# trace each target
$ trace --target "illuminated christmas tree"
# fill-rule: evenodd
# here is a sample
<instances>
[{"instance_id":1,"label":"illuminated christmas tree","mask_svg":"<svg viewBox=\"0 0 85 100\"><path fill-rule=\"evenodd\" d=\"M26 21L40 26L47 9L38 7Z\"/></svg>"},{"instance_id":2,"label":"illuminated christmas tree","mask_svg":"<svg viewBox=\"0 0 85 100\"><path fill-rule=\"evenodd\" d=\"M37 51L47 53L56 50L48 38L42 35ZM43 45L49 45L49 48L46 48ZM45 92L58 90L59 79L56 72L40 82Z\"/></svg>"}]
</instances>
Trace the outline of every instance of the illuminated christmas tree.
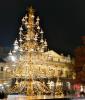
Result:
<instances>
[{"instance_id":1,"label":"illuminated christmas tree","mask_svg":"<svg viewBox=\"0 0 85 100\"><path fill-rule=\"evenodd\" d=\"M48 77L46 74L48 71L46 73L46 68L45 68L42 70L41 68L46 65L47 66L45 63L47 58L46 59L44 53L47 49L47 44L46 40L44 40L43 36L43 32L41 28L40 29L39 20L40 20L39 17L35 18L34 13L34 11L32 7L31 6L28 10L28 14L24 15L26 16L22 18L22 25L19 30L20 30L19 35L19 41L15 40L14 44L14 48L12 52L12 55L16 55L18 52L18 57L17 61L13 63L13 69L12 78L16 78L16 81L14 86L12 87L11 92L13 91L14 93L14 91L19 93L23 93L27 95L35 95L35 92L38 91L37 94L42 93L42 94L45 93L50 93L49 90L45 84L41 83L41 78ZM37 87L37 89L35 85L39 85ZM40 79L39 80L39 81L36 80Z\"/></svg>"},{"instance_id":2,"label":"illuminated christmas tree","mask_svg":"<svg viewBox=\"0 0 85 100\"><path fill-rule=\"evenodd\" d=\"M63 85L60 79L58 78L56 83L56 87L55 94L57 97L64 97L63 90Z\"/></svg>"}]
</instances>

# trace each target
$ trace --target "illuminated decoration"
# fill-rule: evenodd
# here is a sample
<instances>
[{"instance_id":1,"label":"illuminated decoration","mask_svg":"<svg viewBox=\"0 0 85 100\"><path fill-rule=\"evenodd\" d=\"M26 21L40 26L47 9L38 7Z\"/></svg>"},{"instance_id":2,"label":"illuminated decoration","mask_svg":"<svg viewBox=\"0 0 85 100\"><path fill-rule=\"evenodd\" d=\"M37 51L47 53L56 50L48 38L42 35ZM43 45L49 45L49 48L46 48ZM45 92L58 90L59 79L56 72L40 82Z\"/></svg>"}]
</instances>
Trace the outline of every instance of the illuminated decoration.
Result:
<instances>
[{"instance_id":1,"label":"illuminated decoration","mask_svg":"<svg viewBox=\"0 0 85 100\"><path fill-rule=\"evenodd\" d=\"M55 95L60 96L58 93L57 95L57 89L55 94L54 91L55 93L54 84L54 83L51 79L53 78L58 79L56 85L57 83L56 88L57 88L58 84L60 91L62 91L62 85L60 86L59 84L61 83L62 83L60 78L73 78L73 72L74 72L73 68L74 64L69 55L66 57L62 54L60 55L55 52L52 50L48 50L48 46L46 40L47 39L44 39L43 33L44 33L40 26L40 22L39 24L40 19L39 16L37 17L34 16L34 12L35 12L33 8L31 6L28 10L28 13L22 19L22 24L20 28L19 29L19 40L16 39L14 42L14 47L12 51L10 52L8 57L9 61L11 60L10 64L8 61L8 65L6 64L7 69L4 72L9 74L9 79L13 80L14 79L15 79L14 83L12 85L9 89L9 93L16 93L28 95L38 95L49 94L53 93ZM48 84L46 84L45 79L51 80L52 81L48 81ZM63 96L63 91L62 94ZM59 93L61 94L61 92Z\"/></svg>"},{"instance_id":2,"label":"illuminated decoration","mask_svg":"<svg viewBox=\"0 0 85 100\"><path fill-rule=\"evenodd\" d=\"M59 97L64 97L63 90L63 84L59 78L58 79L56 83L56 87L55 94L56 95Z\"/></svg>"},{"instance_id":3,"label":"illuminated decoration","mask_svg":"<svg viewBox=\"0 0 85 100\"><path fill-rule=\"evenodd\" d=\"M31 8L33 7L31 7L28 12L30 13L24 17L23 17L22 21L22 25L19 30L19 42L18 44L17 39L14 44L14 48L12 52L12 55L15 55L18 50L19 54L19 56L17 60L13 65L15 64L15 66L13 70L12 76L10 77L15 78L16 78L16 80L15 84L11 90L11 92L15 92L22 93L28 95L33 95L37 94L50 93L50 89L48 89L48 87L40 81L41 78L45 78L50 77L47 71L46 66L48 66L49 65L47 59L48 58L45 58L43 53L47 50L47 44L46 40L44 40L43 36L43 32L41 28L40 29L39 20L40 20L38 16L35 21L34 17L35 18L34 14L34 10ZM18 79L22 79L21 80L19 83ZM37 85L37 89L36 87ZM17 47L17 50L16 49ZM43 63L44 62L46 63Z\"/></svg>"}]
</instances>

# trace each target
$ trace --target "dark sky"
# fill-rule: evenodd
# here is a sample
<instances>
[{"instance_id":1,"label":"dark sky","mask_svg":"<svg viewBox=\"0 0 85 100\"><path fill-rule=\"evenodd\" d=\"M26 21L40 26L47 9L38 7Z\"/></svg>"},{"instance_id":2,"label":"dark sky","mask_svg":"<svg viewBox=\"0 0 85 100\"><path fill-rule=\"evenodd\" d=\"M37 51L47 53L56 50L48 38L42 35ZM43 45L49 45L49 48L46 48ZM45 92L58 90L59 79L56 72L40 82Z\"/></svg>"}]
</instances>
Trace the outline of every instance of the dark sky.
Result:
<instances>
[{"instance_id":1,"label":"dark sky","mask_svg":"<svg viewBox=\"0 0 85 100\"><path fill-rule=\"evenodd\" d=\"M41 21L40 22L41 26L45 33L44 32L46 39L47 37L48 46L49 48L54 50L59 53L69 54L67 53L74 54L74 49L79 46L81 45L81 36L85 35L85 0L0 0L0 45L5 47L6 46L11 46L15 38L16 38L19 31L19 28L21 24L21 19L26 13L26 9L28 6L29 8L31 4L35 10L36 8L36 14L40 16Z\"/></svg>"}]
</instances>

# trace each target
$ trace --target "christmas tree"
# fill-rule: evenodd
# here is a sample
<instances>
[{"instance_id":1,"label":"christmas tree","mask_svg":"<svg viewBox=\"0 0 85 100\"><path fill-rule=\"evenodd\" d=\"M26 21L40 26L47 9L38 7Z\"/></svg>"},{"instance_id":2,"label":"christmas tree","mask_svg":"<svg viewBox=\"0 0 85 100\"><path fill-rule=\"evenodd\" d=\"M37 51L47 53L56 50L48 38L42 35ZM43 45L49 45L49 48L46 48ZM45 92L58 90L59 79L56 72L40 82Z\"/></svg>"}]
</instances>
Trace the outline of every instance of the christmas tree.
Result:
<instances>
[{"instance_id":1,"label":"christmas tree","mask_svg":"<svg viewBox=\"0 0 85 100\"><path fill-rule=\"evenodd\" d=\"M43 36L43 32L41 28L40 29L39 20L39 15L36 19L34 15L34 10L31 6L28 10L28 12L25 16L25 17L22 18L22 25L19 30L20 30L19 33L19 41L15 40L14 44L14 48L12 52L12 55L14 55L18 53L18 57L17 61L13 63L13 67L14 67L12 72L13 72L12 74L12 78L16 78L16 81L14 86L12 87L11 92L15 90L15 91L18 90L20 91L17 93L23 93L27 95L34 95L37 90L36 89L35 85L39 85L37 87L39 94L41 90L41 93L49 93L49 90L45 84L43 86L43 84L40 80L41 78L46 77L46 68L45 68L41 70L41 66L45 66L46 59L45 58L44 53L47 49L47 44L46 40L44 40ZM39 80L38 82L36 81ZM36 84L37 83L39 84Z\"/></svg>"}]
</instances>

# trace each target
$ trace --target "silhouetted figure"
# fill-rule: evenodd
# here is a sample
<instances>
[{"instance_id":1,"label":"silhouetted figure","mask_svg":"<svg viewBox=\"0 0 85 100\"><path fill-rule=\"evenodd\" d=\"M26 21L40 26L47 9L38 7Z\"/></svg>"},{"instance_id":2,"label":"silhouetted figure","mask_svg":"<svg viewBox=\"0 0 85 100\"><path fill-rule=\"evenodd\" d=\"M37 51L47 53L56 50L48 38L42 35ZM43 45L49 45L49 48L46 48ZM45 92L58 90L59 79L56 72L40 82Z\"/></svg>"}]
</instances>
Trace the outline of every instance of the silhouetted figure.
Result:
<instances>
[{"instance_id":1,"label":"silhouetted figure","mask_svg":"<svg viewBox=\"0 0 85 100\"><path fill-rule=\"evenodd\" d=\"M0 99L6 98L5 97L5 95L3 91L1 91L0 94Z\"/></svg>"},{"instance_id":2,"label":"silhouetted figure","mask_svg":"<svg viewBox=\"0 0 85 100\"><path fill-rule=\"evenodd\" d=\"M80 97L85 97L85 93L83 91L81 92L80 93Z\"/></svg>"},{"instance_id":3,"label":"silhouetted figure","mask_svg":"<svg viewBox=\"0 0 85 100\"><path fill-rule=\"evenodd\" d=\"M3 71L3 67L1 67L1 71Z\"/></svg>"}]
</instances>

